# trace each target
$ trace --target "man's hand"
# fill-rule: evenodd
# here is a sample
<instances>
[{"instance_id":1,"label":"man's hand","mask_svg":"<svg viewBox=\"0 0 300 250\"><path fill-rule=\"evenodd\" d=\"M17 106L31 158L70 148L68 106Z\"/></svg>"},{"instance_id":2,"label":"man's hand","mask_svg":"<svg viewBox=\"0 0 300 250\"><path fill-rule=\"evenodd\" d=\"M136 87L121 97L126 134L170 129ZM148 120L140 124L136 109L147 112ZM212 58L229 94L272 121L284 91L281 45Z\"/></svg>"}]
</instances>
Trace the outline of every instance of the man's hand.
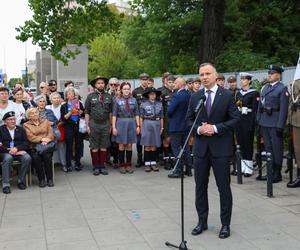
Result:
<instances>
[{"instance_id":1,"label":"man's hand","mask_svg":"<svg viewBox=\"0 0 300 250\"><path fill-rule=\"evenodd\" d=\"M14 155L18 152L18 149L15 147L14 147L9 150L9 154Z\"/></svg>"},{"instance_id":2,"label":"man's hand","mask_svg":"<svg viewBox=\"0 0 300 250\"><path fill-rule=\"evenodd\" d=\"M213 125L205 123L203 123L202 126L201 125L198 129L198 133L202 135L208 136L212 136L215 132L214 131Z\"/></svg>"}]
</instances>

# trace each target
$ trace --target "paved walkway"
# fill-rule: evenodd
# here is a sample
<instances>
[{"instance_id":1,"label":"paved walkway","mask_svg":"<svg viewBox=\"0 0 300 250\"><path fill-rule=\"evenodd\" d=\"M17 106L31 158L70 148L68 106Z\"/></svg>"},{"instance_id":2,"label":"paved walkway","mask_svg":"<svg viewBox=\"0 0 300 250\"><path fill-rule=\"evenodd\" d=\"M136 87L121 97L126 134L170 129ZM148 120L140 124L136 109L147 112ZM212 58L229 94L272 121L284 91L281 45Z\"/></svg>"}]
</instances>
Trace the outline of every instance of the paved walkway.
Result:
<instances>
[{"instance_id":1,"label":"paved walkway","mask_svg":"<svg viewBox=\"0 0 300 250\"><path fill-rule=\"evenodd\" d=\"M167 179L167 173L164 169L157 173L145 173L142 169L138 169L133 175L122 175L115 170L110 169L110 175L94 177L89 169L79 173L75 172L67 174L57 170L55 177L55 187L41 189L36 186L36 182L25 191L19 191L14 183L11 195L0 194L0 250L41 250L45 249L54 250L81 250L85 249L92 250L157 250L170 249L163 244L167 241L180 244L180 180ZM232 182L234 205L232 223L232 236L228 239L222 240L217 237L220 226L219 213L219 197L212 175L209 187L210 208L209 229L199 236L191 236L190 232L197 222L196 214L194 206L194 183L193 178L185 178L186 238L188 242L188 247L194 250L209 249L213 250L224 249L252 250L257 249L300 249L300 189L291 190L285 187L287 175L284 182L274 185L274 193L276 197L271 199L266 197L265 183L255 181L254 178L244 179L244 185L237 185L235 177ZM87 165L91 163L88 158L83 162Z\"/></svg>"}]
</instances>

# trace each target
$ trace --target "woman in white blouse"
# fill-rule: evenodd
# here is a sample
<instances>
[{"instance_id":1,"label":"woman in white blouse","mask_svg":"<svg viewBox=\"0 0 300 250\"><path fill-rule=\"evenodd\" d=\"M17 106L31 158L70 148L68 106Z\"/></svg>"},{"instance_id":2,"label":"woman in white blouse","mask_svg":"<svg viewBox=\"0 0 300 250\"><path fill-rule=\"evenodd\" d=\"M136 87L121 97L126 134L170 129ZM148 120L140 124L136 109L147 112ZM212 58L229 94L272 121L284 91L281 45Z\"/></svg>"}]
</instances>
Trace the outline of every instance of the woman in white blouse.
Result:
<instances>
[{"instance_id":1,"label":"woman in white blouse","mask_svg":"<svg viewBox=\"0 0 300 250\"><path fill-rule=\"evenodd\" d=\"M60 110L62 101L60 94L57 92L53 92L50 96L51 105L47 105L46 108L52 110L55 116L59 122L58 125L58 127L63 126L63 124L61 120L61 114ZM65 143L64 141L60 141L58 137L57 149L54 151L53 158L54 162L56 165L60 165L61 167L62 168L66 166L66 148Z\"/></svg>"}]
</instances>

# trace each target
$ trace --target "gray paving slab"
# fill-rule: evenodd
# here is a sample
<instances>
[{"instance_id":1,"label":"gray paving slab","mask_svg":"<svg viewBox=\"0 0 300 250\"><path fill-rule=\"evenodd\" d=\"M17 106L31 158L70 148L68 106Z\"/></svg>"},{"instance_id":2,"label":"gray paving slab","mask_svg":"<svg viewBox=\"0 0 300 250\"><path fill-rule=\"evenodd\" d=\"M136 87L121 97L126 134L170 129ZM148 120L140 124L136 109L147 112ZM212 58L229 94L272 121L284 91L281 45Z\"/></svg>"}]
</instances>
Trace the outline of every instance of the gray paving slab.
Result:
<instances>
[{"instance_id":1,"label":"gray paving slab","mask_svg":"<svg viewBox=\"0 0 300 250\"><path fill-rule=\"evenodd\" d=\"M133 175L122 175L109 167L109 176L93 176L90 167L80 172L74 172L66 174L57 169L55 175L55 187L41 189L37 187L36 182L25 191L20 191L13 185L11 195L0 194L0 250L5 249L21 250L25 249L52 250L68 249L77 250L85 249L94 250L167 250L166 241L180 244L180 181L167 178L168 171L161 169L159 173L146 173L141 169L137 169ZM300 249L300 194L299 189L286 189L287 175L284 175L284 182L274 185L274 193L275 197L270 199L266 195L266 182L256 182L254 177L245 179L243 185L237 185L236 178L232 178L232 187L234 202L231 231L233 235L228 239L222 240L217 237L220 227L218 191L212 175L209 184L209 196L210 214L208 220L209 228L202 235L194 237L190 233L197 222L197 216L194 204L194 178L185 178L185 235L189 248L196 250L209 249L240 249L244 250L261 249ZM84 165L89 166L91 160L87 157L83 160Z\"/></svg>"}]
</instances>

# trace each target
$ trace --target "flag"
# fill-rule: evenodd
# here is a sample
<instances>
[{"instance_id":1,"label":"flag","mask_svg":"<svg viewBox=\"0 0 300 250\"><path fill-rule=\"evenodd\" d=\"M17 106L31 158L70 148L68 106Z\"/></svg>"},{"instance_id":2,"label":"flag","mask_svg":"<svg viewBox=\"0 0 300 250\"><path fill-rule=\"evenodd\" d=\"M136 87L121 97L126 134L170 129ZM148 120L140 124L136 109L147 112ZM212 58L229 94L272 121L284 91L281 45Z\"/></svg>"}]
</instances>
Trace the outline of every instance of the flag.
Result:
<instances>
[{"instance_id":1,"label":"flag","mask_svg":"<svg viewBox=\"0 0 300 250\"><path fill-rule=\"evenodd\" d=\"M299 54L298 63L297 64L295 73L294 77L294 81L298 80L299 78L300 80L300 52Z\"/></svg>"}]
</instances>

